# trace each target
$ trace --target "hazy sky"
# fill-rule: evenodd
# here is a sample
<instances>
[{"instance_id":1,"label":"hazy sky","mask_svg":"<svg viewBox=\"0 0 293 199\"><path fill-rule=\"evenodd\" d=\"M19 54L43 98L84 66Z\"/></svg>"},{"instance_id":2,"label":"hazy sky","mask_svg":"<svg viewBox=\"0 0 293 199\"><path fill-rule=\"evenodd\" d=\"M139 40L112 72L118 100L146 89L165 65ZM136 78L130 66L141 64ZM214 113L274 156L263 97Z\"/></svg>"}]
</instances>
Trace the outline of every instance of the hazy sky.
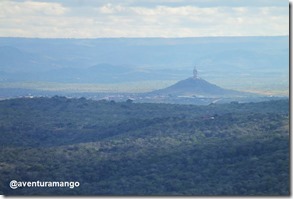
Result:
<instances>
[{"instance_id":1,"label":"hazy sky","mask_svg":"<svg viewBox=\"0 0 293 199\"><path fill-rule=\"evenodd\" d=\"M208 36L258 36L289 35L289 2L285 0L32 0L28 1L22 0L0 0L0 36L10 37L15 37L84 38L111 37L185 37Z\"/></svg>"}]
</instances>

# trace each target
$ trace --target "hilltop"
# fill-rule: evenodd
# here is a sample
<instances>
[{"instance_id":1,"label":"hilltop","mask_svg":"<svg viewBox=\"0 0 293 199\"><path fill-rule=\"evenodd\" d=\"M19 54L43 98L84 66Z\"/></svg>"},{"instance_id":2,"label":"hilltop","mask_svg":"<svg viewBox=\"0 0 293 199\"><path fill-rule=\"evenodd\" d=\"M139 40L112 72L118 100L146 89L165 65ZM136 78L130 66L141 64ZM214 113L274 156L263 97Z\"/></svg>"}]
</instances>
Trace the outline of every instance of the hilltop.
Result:
<instances>
[{"instance_id":1,"label":"hilltop","mask_svg":"<svg viewBox=\"0 0 293 199\"><path fill-rule=\"evenodd\" d=\"M196 68L194 68L193 73L193 77L188 78L184 80L179 81L171 86L161 89L152 91L153 92L146 93L146 98L151 99L155 102L159 99L161 103L162 102L198 104L202 105L221 101L225 103L235 101L247 102L252 101L265 101L271 99L266 97L266 96L254 93L243 92L229 89L225 89L209 82L205 80L198 76L198 72ZM151 102L151 100L148 101Z\"/></svg>"},{"instance_id":2,"label":"hilltop","mask_svg":"<svg viewBox=\"0 0 293 199\"><path fill-rule=\"evenodd\" d=\"M152 92L152 94L164 95L183 96L187 96L212 97L240 97L247 96L250 94L248 93L232 90L222 88L214 84L210 83L203 79L199 78L194 78L193 77L180 81L175 84L163 89L157 90Z\"/></svg>"}]
</instances>

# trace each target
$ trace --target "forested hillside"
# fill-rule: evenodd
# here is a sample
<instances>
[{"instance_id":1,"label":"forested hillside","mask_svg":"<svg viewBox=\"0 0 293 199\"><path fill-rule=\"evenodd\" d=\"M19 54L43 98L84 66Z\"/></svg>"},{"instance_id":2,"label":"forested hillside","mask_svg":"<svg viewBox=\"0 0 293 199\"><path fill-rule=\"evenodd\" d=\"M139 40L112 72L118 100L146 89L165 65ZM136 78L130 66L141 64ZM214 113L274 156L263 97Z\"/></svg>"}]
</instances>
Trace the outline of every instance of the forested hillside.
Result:
<instances>
[{"instance_id":1,"label":"forested hillside","mask_svg":"<svg viewBox=\"0 0 293 199\"><path fill-rule=\"evenodd\" d=\"M130 101L118 103L113 101L91 101L84 98L76 99L71 99L56 96L52 98L15 99L0 101L0 193L7 195L138 195L253 195L261 196L268 195L289 195L289 100L283 100L254 103L248 103L212 104L208 106L134 103ZM80 186L73 189L65 188L19 188L14 190L9 187L10 180L25 181L80 181Z\"/></svg>"}]
</instances>

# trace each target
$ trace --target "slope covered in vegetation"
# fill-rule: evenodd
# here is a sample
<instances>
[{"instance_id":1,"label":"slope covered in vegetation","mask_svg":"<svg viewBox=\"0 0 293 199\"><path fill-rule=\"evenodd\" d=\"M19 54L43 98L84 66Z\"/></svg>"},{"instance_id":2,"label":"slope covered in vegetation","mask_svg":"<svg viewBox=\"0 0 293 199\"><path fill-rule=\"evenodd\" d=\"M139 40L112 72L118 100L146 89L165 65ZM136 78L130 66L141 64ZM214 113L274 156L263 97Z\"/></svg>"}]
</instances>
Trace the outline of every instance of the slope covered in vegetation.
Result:
<instances>
[{"instance_id":1,"label":"slope covered in vegetation","mask_svg":"<svg viewBox=\"0 0 293 199\"><path fill-rule=\"evenodd\" d=\"M64 97L55 97L51 98L15 99L0 101L0 190L3 195L73 195L77 194L88 195L259 195L289 195L289 104L288 100L241 104L236 103L204 106L160 104L138 104L127 102L119 103L104 101L92 101L84 99L68 99ZM73 189L65 188L19 188L14 190L9 187L10 180L25 181L80 181L80 186Z\"/></svg>"}]
</instances>

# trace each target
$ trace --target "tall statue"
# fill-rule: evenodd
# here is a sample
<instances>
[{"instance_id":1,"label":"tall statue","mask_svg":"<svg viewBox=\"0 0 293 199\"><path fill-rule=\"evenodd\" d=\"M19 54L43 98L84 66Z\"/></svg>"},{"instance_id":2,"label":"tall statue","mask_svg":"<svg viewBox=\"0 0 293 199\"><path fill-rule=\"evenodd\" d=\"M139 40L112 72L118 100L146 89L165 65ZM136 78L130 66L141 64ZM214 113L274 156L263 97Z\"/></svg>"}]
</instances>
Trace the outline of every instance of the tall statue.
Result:
<instances>
[{"instance_id":1,"label":"tall statue","mask_svg":"<svg viewBox=\"0 0 293 199\"><path fill-rule=\"evenodd\" d=\"M193 77L194 79L198 79L198 72L196 68L196 65L193 70Z\"/></svg>"}]
</instances>

